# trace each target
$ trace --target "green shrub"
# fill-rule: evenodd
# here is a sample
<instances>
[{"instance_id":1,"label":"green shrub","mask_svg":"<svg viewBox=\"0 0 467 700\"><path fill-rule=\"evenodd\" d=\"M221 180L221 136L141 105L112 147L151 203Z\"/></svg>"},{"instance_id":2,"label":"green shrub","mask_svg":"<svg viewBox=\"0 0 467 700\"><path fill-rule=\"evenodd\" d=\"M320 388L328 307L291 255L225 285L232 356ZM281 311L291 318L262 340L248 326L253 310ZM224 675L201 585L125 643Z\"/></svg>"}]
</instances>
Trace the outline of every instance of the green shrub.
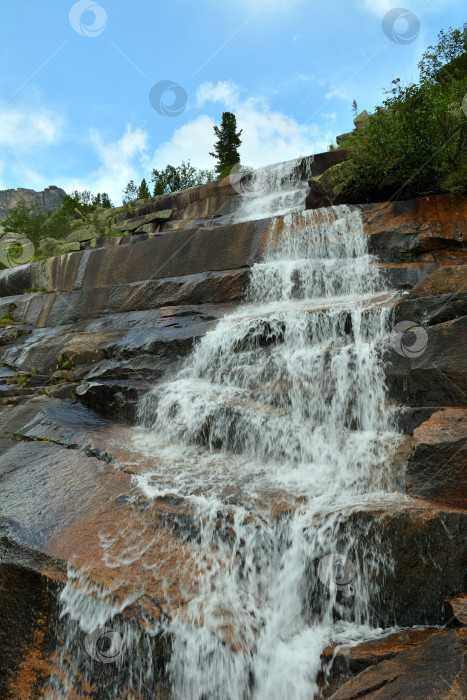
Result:
<instances>
[{"instance_id":1,"label":"green shrub","mask_svg":"<svg viewBox=\"0 0 467 700\"><path fill-rule=\"evenodd\" d=\"M349 196L360 195L361 199L370 198L375 191L387 188L395 196L413 196L448 190L459 190L465 186L465 174L467 166L467 119L462 107L462 100L467 91L467 75L454 67L448 75L447 67L440 75L439 54L458 61L466 47L467 37L467 22L461 30L451 30L440 33L440 44L436 47L429 47L419 64L422 75L421 83L403 87L398 79L393 81L393 86L383 104L370 116L364 129L355 133L352 142L354 149L342 172L343 188ZM442 52L442 46L447 44L450 50Z\"/></svg>"}]
</instances>

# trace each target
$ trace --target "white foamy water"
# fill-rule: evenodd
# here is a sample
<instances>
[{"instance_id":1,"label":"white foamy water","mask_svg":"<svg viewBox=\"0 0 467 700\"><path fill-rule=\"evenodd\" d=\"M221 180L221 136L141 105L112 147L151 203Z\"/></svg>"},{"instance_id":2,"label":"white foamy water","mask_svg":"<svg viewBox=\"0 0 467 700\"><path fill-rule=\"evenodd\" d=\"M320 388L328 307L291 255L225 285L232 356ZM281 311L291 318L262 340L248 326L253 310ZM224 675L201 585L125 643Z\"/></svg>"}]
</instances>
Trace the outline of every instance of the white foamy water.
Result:
<instances>
[{"instance_id":1,"label":"white foamy water","mask_svg":"<svg viewBox=\"0 0 467 700\"><path fill-rule=\"evenodd\" d=\"M196 551L197 590L186 608L170 625L173 643L170 672L174 698L310 698L316 693L321 651L328 643L363 638L382 632L372 628L370 597L375 592L374 573L391 562L366 536L370 525L359 525L354 513L381 501L382 492L393 489L394 477L388 465L398 439L385 398L384 376L380 353L388 328L388 297L375 260L368 255L358 209L341 206L318 212L292 213L278 220L270 236L270 251L253 267L248 303L219 322L199 343L177 376L146 395L141 408L140 447L158 452L159 469L136 477L137 483L149 498L175 493L187 499L200 533ZM223 516L230 525L231 535L224 542L217 531Z\"/></svg>"},{"instance_id":2,"label":"white foamy water","mask_svg":"<svg viewBox=\"0 0 467 700\"><path fill-rule=\"evenodd\" d=\"M302 210L308 185L307 181L311 174L312 158L298 159L260 168L241 176L237 175L231 176L231 182L234 188L242 197L238 208L231 217L231 222L235 223L286 214L295 210Z\"/></svg>"},{"instance_id":3,"label":"white foamy water","mask_svg":"<svg viewBox=\"0 0 467 700\"><path fill-rule=\"evenodd\" d=\"M269 234L269 247L262 261L253 266L247 303L223 319L201 339L176 375L157 385L142 401L135 443L139 452L154 458L154 465L133 478L147 499L176 495L187 504L191 526L180 533L190 555L179 580L191 580L182 609L172 608L172 619L159 625L171 638L171 657L168 668L172 698L196 700L281 700L319 697L318 676L325 673L320 658L323 648L332 643L352 643L380 635L372 609L379 572L393 563L380 546L372 518L360 517L376 505L393 504L399 475L390 466L399 439L386 398L381 350L387 338L390 293L385 287L375 260L369 255L358 208L340 206L314 212L295 211L277 219ZM249 218L260 218L278 206L288 206L284 199L269 192L261 198L246 197ZM71 589L63 596L70 616L79 620L80 596ZM89 630L89 605L83 607L83 629ZM170 591L165 600L171 608ZM293 195L293 210L299 199Z\"/></svg>"}]
</instances>

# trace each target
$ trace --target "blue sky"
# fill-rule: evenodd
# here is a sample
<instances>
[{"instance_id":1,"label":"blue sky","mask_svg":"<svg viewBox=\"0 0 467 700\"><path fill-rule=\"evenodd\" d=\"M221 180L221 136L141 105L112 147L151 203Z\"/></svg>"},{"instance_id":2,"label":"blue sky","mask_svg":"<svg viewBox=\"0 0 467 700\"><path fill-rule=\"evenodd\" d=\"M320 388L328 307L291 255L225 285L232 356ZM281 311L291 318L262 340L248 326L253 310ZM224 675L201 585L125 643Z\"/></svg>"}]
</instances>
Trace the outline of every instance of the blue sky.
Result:
<instances>
[{"instance_id":1,"label":"blue sky","mask_svg":"<svg viewBox=\"0 0 467 700\"><path fill-rule=\"evenodd\" d=\"M151 169L189 160L199 168L212 168L213 125L220 122L223 110L235 111L239 128L243 128L242 163L254 167L325 150L335 135L352 129L351 100L356 99L359 109L373 111L396 76L408 83L418 78L417 64L426 46L435 42L440 28L460 27L465 20L465 0L222 0L132 0L79 0L0 0L1 17L0 130L0 189L23 187L41 189L53 183L71 192L74 188L109 192L115 204L120 204L122 188L131 179L149 178ZM175 99L175 93L167 89L154 109L148 98L152 87L168 80L179 86L176 116L163 114ZM390 23L386 12L402 5L406 15ZM406 43L399 43L405 32L409 34Z\"/></svg>"}]
</instances>

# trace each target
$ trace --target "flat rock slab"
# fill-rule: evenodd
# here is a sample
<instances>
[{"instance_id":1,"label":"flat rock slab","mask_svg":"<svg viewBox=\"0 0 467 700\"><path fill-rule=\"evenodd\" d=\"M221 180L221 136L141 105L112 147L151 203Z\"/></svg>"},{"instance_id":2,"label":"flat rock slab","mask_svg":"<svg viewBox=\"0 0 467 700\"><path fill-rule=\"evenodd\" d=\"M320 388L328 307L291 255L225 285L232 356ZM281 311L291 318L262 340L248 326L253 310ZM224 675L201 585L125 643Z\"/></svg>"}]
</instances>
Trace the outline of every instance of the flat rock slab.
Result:
<instances>
[{"instance_id":1,"label":"flat rock slab","mask_svg":"<svg viewBox=\"0 0 467 700\"><path fill-rule=\"evenodd\" d=\"M128 231L133 230L152 222L161 222L169 219L172 214L172 209L166 209L164 210L160 210L144 215L130 218L120 223L112 225L112 229L116 231Z\"/></svg>"},{"instance_id":2,"label":"flat rock slab","mask_svg":"<svg viewBox=\"0 0 467 700\"><path fill-rule=\"evenodd\" d=\"M352 674L356 675L371 666L392 658L401 652L413 648L435 634L442 634L444 630L440 629L417 630L410 629L395 633L379 639L372 640L350 647L328 647L322 651L322 661L331 667L330 673L332 677Z\"/></svg>"},{"instance_id":3,"label":"flat rock slab","mask_svg":"<svg viewBox=\"0 0 467 700\"><path fill-rule=\"evenodd\" d=\"M430 274L425 280L419 283L411 290L411 297L422 297L435 296L467 290L467 266L460 265L454 266L444 266Z\"/></svg>"},{"instance_id":4,"label":"flat rock slab","mask_svg":"<svg viewBox=\"0 0 467 700\"><path fill-rule=\"evenodd\" d=\"M39 327L66 325L81 320L103 317L112 314L157 309L163 306L189 304L214 304L239 302L244 299L250 275L249 269L212 272L125 284L86 290L78 289L66 292L43 292L0 298L0 314L6 314L12 302L17 305L14 314L15 321ZM18 333L21 329L16 326L13 330ZM4 342L9 339L5 335Z\"/></svg>"},{"instance_id":5,"label":"flat rock slab","mask_svg":"<svg viewBox=\"0 0 467 700\"><path fill-rule=\"evenodd\" d=\"M349 681L330 697L330 700L391 700L398 698L406 700L461 700L467 696L467 665L466 630L458 631L451 630L432 636L414 648L401 652L396 656L362 672L355 678Z\"/></svg>"}]
</instances>

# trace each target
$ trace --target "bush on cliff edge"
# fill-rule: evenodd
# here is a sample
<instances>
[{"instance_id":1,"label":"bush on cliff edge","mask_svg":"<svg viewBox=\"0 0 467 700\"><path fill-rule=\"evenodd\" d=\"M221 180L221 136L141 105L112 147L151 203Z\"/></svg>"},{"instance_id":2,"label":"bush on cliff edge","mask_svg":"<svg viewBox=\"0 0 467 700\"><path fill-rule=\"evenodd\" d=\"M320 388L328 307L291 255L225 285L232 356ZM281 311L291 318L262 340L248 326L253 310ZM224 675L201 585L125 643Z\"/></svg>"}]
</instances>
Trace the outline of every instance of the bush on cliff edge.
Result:
<instances>
[{"instance_id":1,"label":"bush on cliff edge","mask_svg":"<svg viewBox=\"0 0 467 700\"><path fill-rule=\"evenodd\" d=\"M467 116L461 104L467 92L467 21L461 29L440 31L438 45L428 48L419 64L421 79L419 83L403 87L397 78L383 103L369 118L365 129L355 133L352 143L354 149L340 175L340 190L355 201L356 196L363 200L378 197L406 197L448 191L467 191Z\"/></svg>"}]
</instances>

